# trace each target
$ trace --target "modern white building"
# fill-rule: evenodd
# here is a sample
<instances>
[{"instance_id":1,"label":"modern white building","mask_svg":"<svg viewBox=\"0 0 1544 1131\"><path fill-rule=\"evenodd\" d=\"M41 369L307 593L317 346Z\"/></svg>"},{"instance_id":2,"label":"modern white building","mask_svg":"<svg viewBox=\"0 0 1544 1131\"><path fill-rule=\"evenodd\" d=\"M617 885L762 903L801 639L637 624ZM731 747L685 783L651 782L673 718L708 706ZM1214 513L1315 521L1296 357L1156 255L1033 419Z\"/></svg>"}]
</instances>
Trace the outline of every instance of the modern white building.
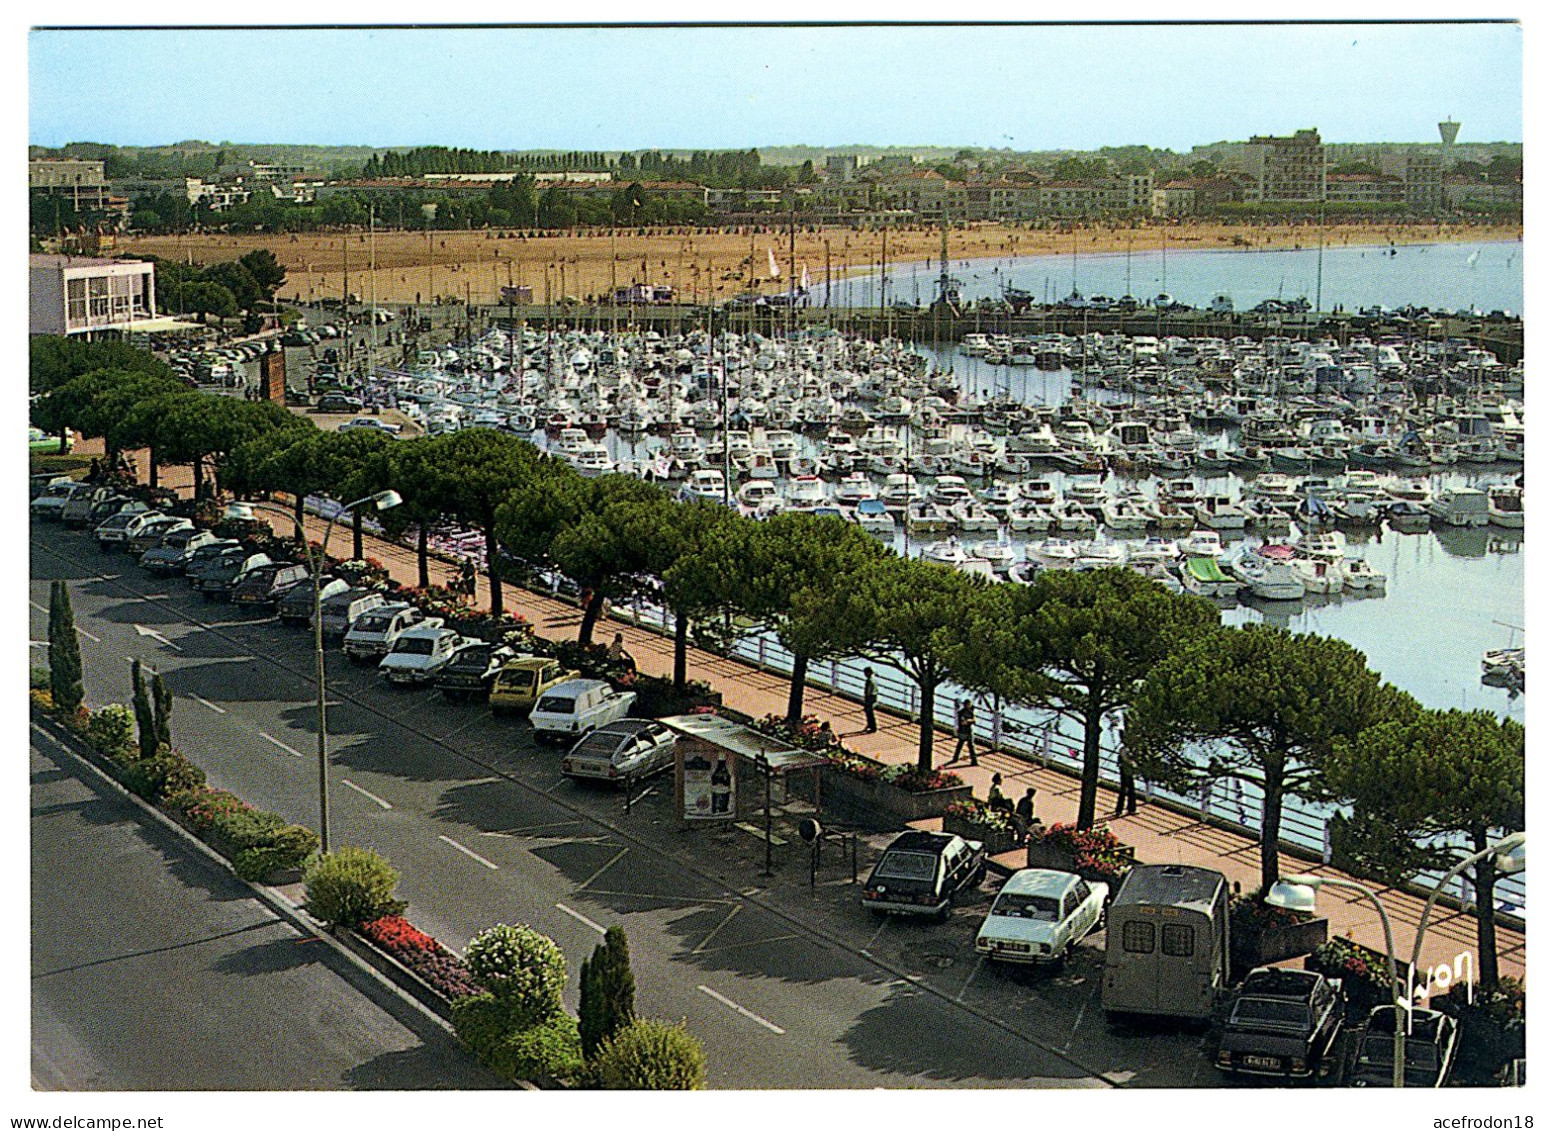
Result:
<instances>
[{"instance_id":1,"label":"modern white building","mask_svg":"<svg viewBox=\"0 0 1544 1131\"><path fill-rule=\"evenodd\" d=\"M172 328L177 324L157 317L155 306L154 265L148 262L50 254L29 255L30 334L64 335L103 332L145 332Z\"/></svg>"}]
</instances>

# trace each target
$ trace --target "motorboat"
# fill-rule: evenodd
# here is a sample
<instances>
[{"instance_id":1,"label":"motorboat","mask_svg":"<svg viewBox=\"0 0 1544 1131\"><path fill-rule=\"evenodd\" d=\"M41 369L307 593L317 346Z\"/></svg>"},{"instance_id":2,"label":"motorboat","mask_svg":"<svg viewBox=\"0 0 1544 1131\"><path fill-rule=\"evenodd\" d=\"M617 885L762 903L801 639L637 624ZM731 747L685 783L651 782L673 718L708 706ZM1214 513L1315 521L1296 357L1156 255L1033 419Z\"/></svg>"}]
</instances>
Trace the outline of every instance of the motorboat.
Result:
<instances>
[{"instance_id":1,"label":"motorboat","mask_svg":"<svg viewBox=\"0 0 1544 1131\"><path fill-rule=\"evenodd\" d=\"M1318 557L1333 561L1340 561L1346 557L1346 542L1344 534L1337 530L1306 531L1295 547L1302 556Z\"/></svg>"},{"instance_id":2,"label":"motorboat","mask_svg":"<svg viewBox=\"0 0 1544 1131\"><path fill-rule=\"evenodd\" d=\"M971 557L957 538L951 537L942 542L931 544L924 549L922 555L924 560L958 567Z\"/></svg>"},{"instance_id":3,"label":"motorboat","mask_svg":"<svg viewBox=\"0 0 1544 1131\"><path fill-rule=\"evenodd\" d=\"M788 481L784 494L784 506L787 511L810 511L817 507L830 505L831 501L827 486L824 481L814 476L798 476Z\"/></svg>"},{"instance_id":4,"label":"motorboat","mask_svg":"<svg viewBox=\"0 0 1544 1131\"><path fill-rule=\"evenodd\" d=\"M967 533L994 532L999 528L999 520L977 501L972 499L954 504L948 508L960 530Z\"/></svg>"},{"instance_id":5,"label":"motorboat","mask_svg":"<svg viewBox=\"0 0 1544 1131\"><path fill-rule=\"evenodd\" d=\"M1455 486L1441 491L1433 501L1429 509L1433 521L1453 527L1487 526L1491 521L1488 492L1473 487Z\"/></svg>"},{"instance_id":6,"label":"motorboat","mask_svg":"<svg viewBox=\"0 0 1544 1131\"><path fill-rule=\"evenodd\" d=\"M1201 596L1226 600L1237 596L1244 582L1223 572L1216 555L1189 555L1185 559L1180 571L1181 584L1185 591Z\"/></svg>"},{"instance_id":7,"label":"motorboat","mask_svg":"<svg viewBox=\"0 0 1544 1131\"><path fill-rule=\"evenodd\" d=\"M773 484L765 480L749 480L736 491L735 497L738 508L742 514L752 518L765 518L780 511L784 503Z\"/></svg>"},{"instance_id":8,"label":"motorboat","mask_svg":"<svg viewBox=\"0 0 1544 1131\"><path fill-rule=\"evenodd\" d=\"M1332 594L1341 592L1344 587L1344 574L1339 561L1321 557L1294 557L1288 560L1288 564L1297 574L1307 592L1318 594Z\"/></svg>"},{"instance_id":9,"label":"motorboat","mask_svg":"<svg viewBox=\"0 0 1544 1131\"><path fill-rule=\"evenodd\" d=\"M1015 560L1015 551L1009 543L1002 541L984 541L971 544L966 548L972 557L988 561L996 573L1005 573Z\"/></svg>"},{"instance_id":10,"label":"motorboat","mask_svg":"<svg viewBox=\"0 0 1544 1131\"><path fill-rule=\"evenodd\" d=\"M1221 538L1214 530L1196 530L1187 537L1178 541L1178 550L1189 557L1206 557L1216 559L1225 551Z\"/></svg>"},{"instance_id":11,"label":"motorboat","mask_svg":"<svg viewBox=\"0 0 1544 1131\"><path fill-rule=\"evenodd\" d=\"M861 472L853 472L843 477L835 487L834 498L839 504L854 505L865 499L878 498L878 491L869 476Z\"/></svg>"},{"instance_id":12,"label":"motorboat","mask_svg":"<svg viewBox=\"0 0 1544 1131\"><path fill-rule=\"evenodd\" d=\"M1043 533L1051 528L1055 520L1047 504L1036 503L1025 498L1020 498L1008 507L1006 519L1010 530L1016 533Z\"/></svg>"},{"instance_id":13,"label":"motorboat","mask_svg":"<svg viewBox=\"0 0 1544 1131\"><path fill-rule=\"evenodd\" d=\"M952 513L931 500L920 500L912 503L906 513L906 524L909 531L914 535L946 534L955 528L955 520Z\"/></svg>"},{"instance_id":14,"label":"motorboat","mask_svg":"<svg viewBox=\"0 0 1544 1131\"><path fill-rule=\"evenodd\" d=\"M1387 591L1387 575L1371 566L1364 558L1347 558L1340 563L1342 569L1344 588L1348 590L1372 594L1381 594Z\"/></svg>"},{"instance_id":15,"label":"motorboat","mask_svg":"<svg viewBox=\"0 0 1544 1131\"><path fill-rule=\"evenodd\" d=\"M1031 557L1044 569L1072 569L1077 559L1080 546L1076 543L1055 537L1050 537L1030 544L1026 548L1026 556Z\"/></svg>"},{"instance_id":16,"label":"motorboat","mask_svg":"<svg viewBox=\"0 0 1544 1131\"><path fill-rule=\"evenodd\" d=\"M1522 529L1524 524L1523 488L1511 485L1493 485L1488 492L1488 507L1490 524L1507 529Z\"/></svg>"},{"instance_id":17,"label":"motorboat","mask_svg":"<svg viewBox=\"0 0 1544 1131\"><path fill-rule=\"evenodd\" d=\"M681 501L698 500L714 502L723 502L727 492L726 483L722 472L716 469L699 469L691 472L686 481L679 490L678 497Z\"/></svg>"},{"instance_id":18,"label":"motorboat","mask_svg":"<svg viewBox=\"0 0 1544 1131\"><path fill-rule=\"evenodd\" d=\"M1109 498L1101 505L1100 512L1104 527L1112 533L1141 533L1147 531L1151 518L1145 507L1139 506L1132 498L1122 495Z\"/></svg>"},{"instance_id":19,"label":"motorboat","mask_svg":"<svg viewBox=\"0 0 1544 1131\"><path fill-rule=\"evenodd\" d=\"M895 519L881 499L865 499L859 501L854 508L854 517L860 528L867 533L883 539L893 538L896 528Z\"/></svg>"},{"instance_id":20,"label":"motorboat","mask_svg":"<svg viewBox=\"0 0 1544 1131\"><path fill-rule=\"evenodd\" d=\"M1127 552L1123 543L1098 540L1082 546L1074 562L1074 568L1081 570L1118 567L1125 564Z\"/></svg>"},{"instance_id":21,"label":"motorboat","mask_svg":"<svg viewBox=\"0 0 1544 1131\"><path fill-rule=\"evenodd\" d=\"M1228 569L1244 586L1251 595L1262 600L1300 600L1306 592L1305 584L1288 562L1254 553L1247 553L1230 563Z\"/></svg>"}]
</instances>

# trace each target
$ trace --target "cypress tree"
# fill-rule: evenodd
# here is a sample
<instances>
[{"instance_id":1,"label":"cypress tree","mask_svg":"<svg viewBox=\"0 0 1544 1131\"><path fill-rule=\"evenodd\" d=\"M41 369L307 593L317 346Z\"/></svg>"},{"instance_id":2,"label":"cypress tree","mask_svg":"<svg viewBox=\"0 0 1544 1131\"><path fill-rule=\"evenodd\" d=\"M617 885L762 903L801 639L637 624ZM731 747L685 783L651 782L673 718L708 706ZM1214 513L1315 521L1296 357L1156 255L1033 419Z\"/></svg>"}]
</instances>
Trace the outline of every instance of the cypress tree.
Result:
<instances>
[{"instance_id":1,"label":"cypress tree","mask_svg":"<svg viewBox=\"0 0 1544 1131\"><path fill-rule=\"evenodd\" d=\"M133 689L133 709L137 725L138 743L141 758L152 758L156 751L156 731L155 714L142 672L141 662L136 659L131 662L131 678Z\"/></svg>"},{"instance_id":2,"label":"cypress tree","mask_svg":"<svg viewBox=\"0 0 1544 1131\"><path fill-rule=\"evenodd\" d=\"M582 1052L587 1061L615 1033L635 1020L635 985L625 933L620 927L611 927L606 932L604 940L581 966L579 1015L578 1020Z\"/></svg>"},{"instance_id":3,"label":"cypress tree","mask_svg":"<svg viewBox=\"0 0 1544 1131\"><path fill-rule=\"evenodd\" d=\"M74 717L83 700L82 669L78 638L75 631L74 620L66 583L62 580L55 580L51 587L49 624L51 693L55 707L68 718Z\"/></svg>"},{"instance_id":4,"label":"cypress tree","mask_svg":"<svg viewBox=\"0 0 1544 1131\"><path fill-rule=\"evenodd\" d=\"M155 724L154 728L157 746L165 745L169 747L171 743L170 718L173 704L173 697L161 674L156 673L153 679L151 691L153 699Z\"/></svg>"}]
</instances>

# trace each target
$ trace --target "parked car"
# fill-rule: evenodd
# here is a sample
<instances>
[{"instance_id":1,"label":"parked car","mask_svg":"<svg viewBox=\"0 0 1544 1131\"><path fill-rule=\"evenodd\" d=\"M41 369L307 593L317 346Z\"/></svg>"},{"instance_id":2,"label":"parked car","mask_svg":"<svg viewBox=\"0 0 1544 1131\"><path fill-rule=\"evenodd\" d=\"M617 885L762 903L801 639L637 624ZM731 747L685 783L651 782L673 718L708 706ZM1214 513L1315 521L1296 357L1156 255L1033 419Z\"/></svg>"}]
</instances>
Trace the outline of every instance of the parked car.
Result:
<instances>
[{"instance_id":1,"label":"parked car","mask_svg":"<svg viewBox=\"0 0 1544 1131\"><path fill-rule=\"evenodd\" d=\"M655 720L628 718L604 725L584 736L569 750L561 765L561 772L568 778L630 784L674 767L675 732Z\"/></svg>"},{"instance_id":2,"label":"parked car","mask_svg":"<svg viewBox=\"0 0 1544 1131\"><path fill-rule=\"evenodd\" d=\"M309 578L291 588L280 597L276 606L280 622L287 624L307 624L315 611L314 587ZM349 591L350 587L346 580L326 575L320 581L320 597L323 604L331 598Z\"/></svg>"},{"instance_id":3,"label":"parked car","mask_svg":"<svg viewBox=\"0 0 1544 1131\"><path fill-rule=\"evenodd\" d=\"M419 684L432 681L448 661L463 638L456 631L443 627L442 618L429 618L421 624L407 629L399 634L380 663L379 669L394 684Z\"/></svg>"},{"instance_id":4,"label":"parked car","mask_svg":"<svg viewBox=\"0 0 1544 1131\"><path fill-rule=\"evenodd\" d=\"M1459 1037L1459 1025L1456 1019L1445 1013L1424 1007L1411 1007L1405 1039L1405 1087L1442 1088L1447 1082L1453 1065ZM1391 1087L1393 1082L1394 1027L1399 1021L1395 1007L1391 1004L1375 1006L1369 1016L1353 1062L1349 1083L1358 1087Z\"/></svg>"},{"instance_id":5,"label":"parked car","mask_svg":"<svg viewBox=\"0 0 1544 1131\"><path fill-rule=\"evenodd\" d=\"M359 618L387 604L384 594L377 590L359 587L355 587L325 599L321 606L322 630L324 638L343 638Z\"/></svg>"},{"instance_id":6,"label":"parked car","mask_svg":"<svg viewBox=\"0 0 1544 1131\"><path fill-rule=\"evenodd\" d=\"M161 543L165 536L177 530L186 529L194 529L194 525L190 519L171 515L161 515L136 529L131 529L124 548L137 557L142 556L145 552Z\"/></svg>"},{"instance_id":7,"label":"parked car","mask_svg":"<svg viewBox=\"0 0 1544 1131\"><path fill-rule=\"evenodd\" d=\"M401 432L401 425L383 421L376 417L363 416L354 418L340 425L338 429L339 433L356 430L375 431L394 436Z\"/></svg>"},{"instance_id":8,"label":"parked car","mask_svg":"<svg viewBox=\"0 0 1544 1131\"><path fill-rule=\"evenodd\" d=\"M373 660L377 661L389 651L399 636L409 628L422 623L431 623L437 627L443 624L442 618L425 618L418 608L401 602L382 605L354 620L344 636L344 651L350 660L361 663Z\"/></svg>"},{"instance_id":9,"label":"parked car","mask_svg":"<svg viewBox=\"0 0 1544 1131\"><path fill-rule=\"evenodd\" d=\"M191 586L197 588L197 580L200 575L227 556L245 552L239 541L232 539L215 539L195 549L188 555L182 571Z\"/></svg>"},{"instance_id":10,"label":"parked car","mask_svg":"<svg viewBox=\"0 0 1544 1131\"><path fill-rule=\"evenodd\" d=\"M123 494L111 494L90 505L86 520L81 525L94 532L98 526L121 512L127 511L130 515L140 513L149 508Z\"/></svg>"},{"instance_id":11,"label":"parked car","mask_svg":"<svg viewBox=\"0 0 1544 1131\"><path fill-rule=\"evenodd\" d=\"M864 885L862 903L874 914L888 913L932 915L943 921L960 892L979 883L984 874L986 855L982 842L965 840L958 835L912 830L903 833L888 845Z\"/></svg>"},{"instance_id":12,"label":"parked car","mask_svg":"<svg viewBox=\"0 0 1544 1131\"><path fill-rule=\"evenodd\" d=\"M124 526L121 532L121 537L115 539L103 549L130 549L133 540L148 531L155 522L172 517L163 514L156 510L152 509L140 513L129 520Z\"/></svg>"},{"instance_id":13,"label":"parked car","mask_svg":"<svg viewBox=\"0 0 1544 1131\"><path fill-rule=\"evenodd\" d=\"M165 535L157 545L140 555L139 564L149 572L159 575L177 575L185 571L193 554L201 548L221 541L211 532L190 526L174 530Z\"/></svg>"},{"instance_id":14,"label":"parked car","mask_svg":"<svg viewBox=\"0 0 1544 1131\"><path fill-rule=\"evenodd\" d=\"M470 697L485 699L489 696L494 678L505 664L517 655L512 647L493 644L476 638L464 638L435 677L435 684L447 700L457 701Z\"/></svg>"},{"instance_id":15,"label":"parked car","mask_svg":"<svg viewBox=\"0 0 1544 1131\"><path fill-rule=\"evenodd\" d=\"M589 679L569 679L553 685L540 698L531 712L530 719L539 741L582 735L626 716L636 698L636 692L619 692L604 681Z\"/></svg>"},{"instance_id":16,"label":"parked car","mask_svg":"<svg viewBox=\"0 0 1544 1131\"><path fill-rule=\"evenodd\" d=\"M109 550L122 546L126 541L129 526L142 516L152 513L146 504L130 501L93 528L93 534L102 550Z\"/></svg>"},{"instance_id":17,"label":"parked car","mask_svg":"<svg viewBox=\"0 0 1544 1131\"><path fill-rule=\"evenodd\" d=\"M122 493L108 486L79 483L73 492L69 493L63 506L55 516L66 526L81 527L86 526L93 509L100 502L111 497L127 499Z\"/></svg>"},{"instance_id":18,"label":"parked car","mask_svg":"<svg viewBox=\"0 0 1544 1131\"><path fill-rule=\"evenodd\" d=\"M249 553L242 547L235 553L224 556L209 568L200 573L194 585L206 601L228 599L233 590L243 582L248 575L262 567L272 564L272 559L265 553Z\"/></svg>"},{"instance_id":19,"label":"parked car","mask_svg":"<svg viewBox=\"0 0 1544 1131\"><path fill-rule=\"evenodd\" d=\"M246 572L229 592L232 604L248 606L273 606L286 594L309 579L309 567L303 564L291 563L271 563Z\"/></svg>"},{"instance_id":20,"label":"parked car","mask_svg":"<svg viewBox=\"0 0 1544 1131\"><path fill-rule=\"evenodd\" d=\"M1326 1055L1344 1026L1345 1001L1340 982L1311 971L1263 967L1253 970L1245 980L1224 1025L1215 1065L1223 1071L1283 1078L1309 1078L1326 1067Z\"/></svg>"},{"instance_id":21,"label":"parked car","mask_svg":"<svg viewBox=\"0 0 1544 1131\"><path fill-rule=\"evenodd\" d=\"M576 677L578 672L563 669L558 660L537 656L522 656L508 661L495 676L490 690L489 705L495 715L511 711L528 712L540 697L557 684Z\"/></svg>"},{"instance_id":22,"label":"parked car","mask_svg":"<svg viewBox=\"0 0 1544 1131\"><path fill-rule=\"evenodd\" d=\"M1109 884L1088 881L1074 874L1046 869L1023 869L1014 873L1003 885L976 937L975 949L989 959L1002 962L1035 964L1063 961L1071 947L1103 924L1105 907L1109 894Z\"/></svg>"},{"instance_id":23,"label":"parked car","mask_svg":"<svg viewBox=\"0 0 1544 1131\"><path fill-rule=\"evenodd\" d=\"M358 412L362 410L363 404L362 399L337 392L327 392L318 397L316 405L316 411L324 413L341 413Z\"/></svg>"},{"instance_id":24,"label":"parked car","mask_svg":"<svg viewBox=\"0 0 1544 1131\"><path fill-rule=\"evenodd\" d=\"M73 485L75 481L68 476L54 473L29 474L29 502L38 498L51 488L56 486Z\"/></svg>"},{"instance_id":25,"label":"parked car","mask_svg":"<svg viewBox=\"0 0 1544 1131\"><path fill-rule=\"evenodd\" d=\"M59 521L67 505L77 497L83 498L96 489L91 485L67 479L56 478L40 493L29 502L29 512L32 516L47 521Z\"/></svg>"}]
</instances>

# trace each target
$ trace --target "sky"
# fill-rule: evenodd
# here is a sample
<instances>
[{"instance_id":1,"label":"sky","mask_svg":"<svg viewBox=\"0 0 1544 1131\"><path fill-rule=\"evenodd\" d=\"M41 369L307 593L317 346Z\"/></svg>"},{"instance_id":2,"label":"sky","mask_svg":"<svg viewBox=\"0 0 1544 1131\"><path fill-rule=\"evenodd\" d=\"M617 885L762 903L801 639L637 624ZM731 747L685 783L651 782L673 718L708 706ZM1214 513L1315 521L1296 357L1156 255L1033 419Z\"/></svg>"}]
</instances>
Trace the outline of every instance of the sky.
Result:
<instances>
[{"instance_id":1,"label":"sky","mask_svg":"<svg viewBox=\"0 0 1544 1131\"><path fill-rule=\"evenodd\" d=\"M1066 26L510 28L38 29L51 13L36 12L27 45L30 144L53 146L76 140L145 146L180 141L397 146L435 144L487 149L733 148L793 144L982 146L1034 150L1139 144L1185 152L1198 145L1316 127L1327 142L1436 141L1438 119L1461 120L1463 141L1522 141L1522 31L1516 24L1441 24ZM209 18L193 9L176 23Z\"/></svg>"}]
</instances>

